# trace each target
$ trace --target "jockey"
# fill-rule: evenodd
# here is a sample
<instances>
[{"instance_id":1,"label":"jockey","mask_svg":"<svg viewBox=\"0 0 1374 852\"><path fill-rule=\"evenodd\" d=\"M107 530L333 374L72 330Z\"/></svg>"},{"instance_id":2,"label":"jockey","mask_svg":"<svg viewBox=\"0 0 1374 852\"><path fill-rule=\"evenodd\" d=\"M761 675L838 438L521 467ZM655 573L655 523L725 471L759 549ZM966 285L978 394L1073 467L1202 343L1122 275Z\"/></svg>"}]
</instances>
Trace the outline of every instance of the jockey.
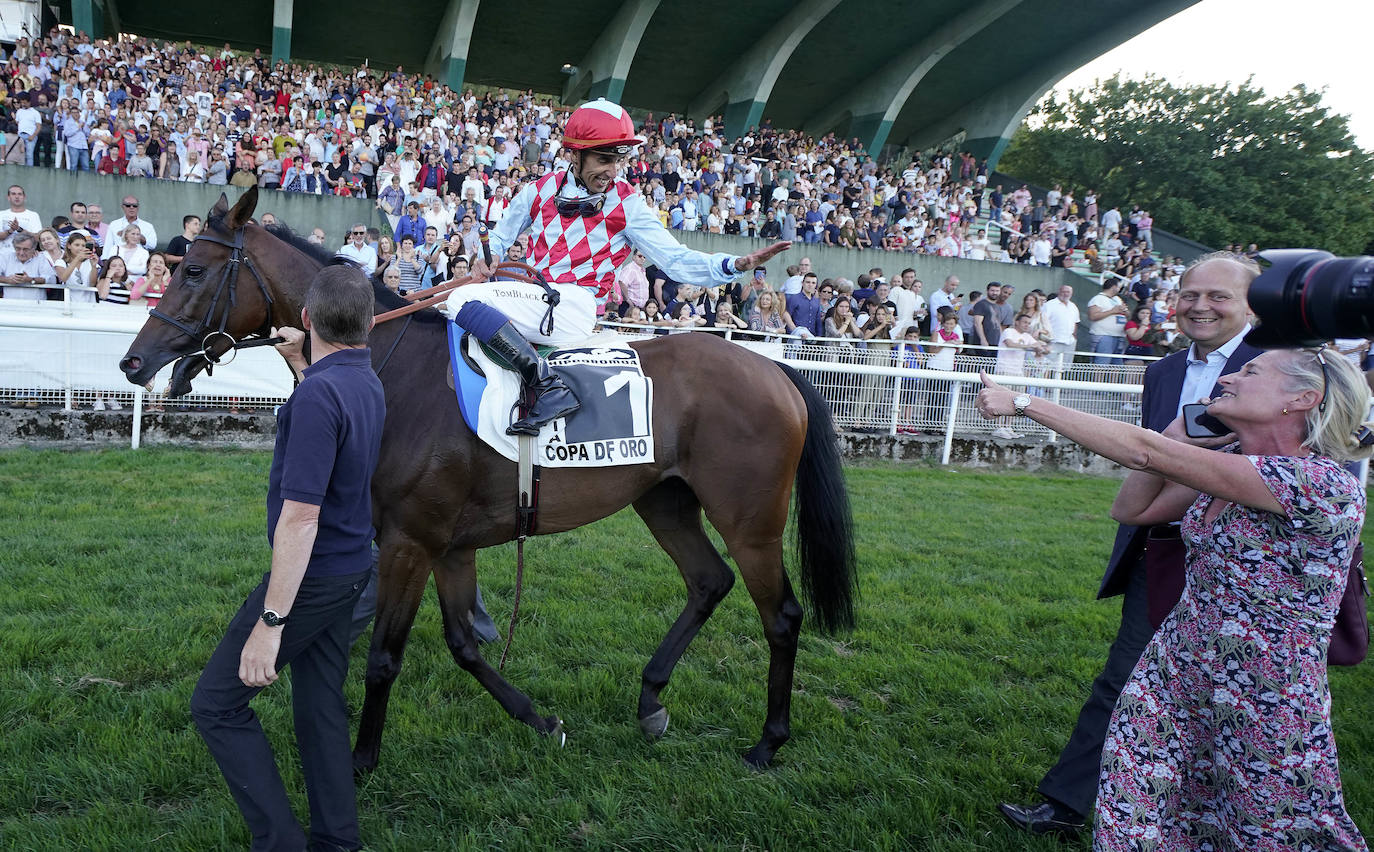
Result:
<instances>
[{"instance_id":1,"label":"jockey","mask_svg":"<svg viewBox=\"0 0 1374 852\"><path fill-rule=\"evenodd\" d=\"M633 121L621 106L600 98L574 110L566 125L562 145L574 155L567 170L556 170L526 185L511 201L490 239L491 256L500 259L523 232L531 230L533 238L527 262L550 282L549 294L540 285L508 281L490 281L459 287L449 298L446 311L458 325L503 357L522 377L535 396L527 417L506 429L509 434L537 434L542 425L576 411L580 404L572 392L538 355L530 341L557 346L571 345L591 334L598 304L604 304L614 283L616 270L638 249L674 280L710 286L725 284L791 246L783 241L745 256L703 253L684 248L670 235L633 186L617 176L633 148L645 141L635 135ZM473 272L484 279L491 273L480 257L473 262Z\"/></svg>"}]
</instances>

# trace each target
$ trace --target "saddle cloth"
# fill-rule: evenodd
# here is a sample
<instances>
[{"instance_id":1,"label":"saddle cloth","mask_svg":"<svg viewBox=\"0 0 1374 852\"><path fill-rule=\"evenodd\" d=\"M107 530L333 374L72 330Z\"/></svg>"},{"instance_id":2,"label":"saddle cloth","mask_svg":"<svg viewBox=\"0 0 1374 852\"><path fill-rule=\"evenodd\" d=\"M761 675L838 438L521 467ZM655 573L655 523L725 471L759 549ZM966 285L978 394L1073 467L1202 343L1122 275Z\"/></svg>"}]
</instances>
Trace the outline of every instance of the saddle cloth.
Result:
<instances>
[{"instance_id":1,"label":"saddle cloth","mask_svg":"<svg viewBox=\"0 0 1374 852\"><path fill-rule=\"evenodd\" d=\"M583 345L554 351L548 357L550 367L563 379L581 402L581 408L565 418L559 418L544 426L537 437L534 463L546 467L597 467L654 462L654 441L652 433L653 379L644 375L637 354L616 334L591 337ZM478 343L450 322L448 329L454 388L464 420L479 439L509 460L518 461L517 436L506 434L522 389L520 376L492 359Z\"/></svg>"}]
</instances>

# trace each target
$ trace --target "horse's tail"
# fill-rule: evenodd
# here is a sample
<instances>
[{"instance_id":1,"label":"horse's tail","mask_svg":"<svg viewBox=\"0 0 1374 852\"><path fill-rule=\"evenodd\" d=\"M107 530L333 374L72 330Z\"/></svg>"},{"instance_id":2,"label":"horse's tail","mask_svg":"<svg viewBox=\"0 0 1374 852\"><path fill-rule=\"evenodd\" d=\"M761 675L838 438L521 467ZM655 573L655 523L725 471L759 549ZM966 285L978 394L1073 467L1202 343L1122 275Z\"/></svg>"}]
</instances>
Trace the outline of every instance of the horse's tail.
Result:
<instances>
[{"instance_id":1,"label":"horse's tail","mask_svg":"<svg viewBox=\"0 0 1374 852\"><path fill-rule=\"evenodd\" d=\"M794 521L802 591L822 631L826 634L853 627L857 586L852 515L830 408L813 385L794 368L778 364L804 398L808 419L807 430L797 470Z\"/></svg>"}]
</instances>

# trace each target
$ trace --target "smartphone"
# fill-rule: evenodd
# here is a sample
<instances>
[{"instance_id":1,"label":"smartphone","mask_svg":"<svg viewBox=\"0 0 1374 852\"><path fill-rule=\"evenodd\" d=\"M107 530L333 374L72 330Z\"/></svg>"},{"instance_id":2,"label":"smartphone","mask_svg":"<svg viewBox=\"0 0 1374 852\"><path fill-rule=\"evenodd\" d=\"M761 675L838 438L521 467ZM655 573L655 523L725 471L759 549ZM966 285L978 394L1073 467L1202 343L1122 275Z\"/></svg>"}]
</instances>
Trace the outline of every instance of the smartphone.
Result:
<instances>
[{"instance_id":1,"label":"smartphone","mask_svg":"<svg viewBox=\"0 0 1374 852\"><path fill-rule=\"evenodd\" d=\"M1183 414L1186 436L1193 438L1201 438L1216 437L1228 434L1232 430L1214 417L1207 413L1208 404L1200 403L1183 405Z\"/></svg>"}]
</instances>

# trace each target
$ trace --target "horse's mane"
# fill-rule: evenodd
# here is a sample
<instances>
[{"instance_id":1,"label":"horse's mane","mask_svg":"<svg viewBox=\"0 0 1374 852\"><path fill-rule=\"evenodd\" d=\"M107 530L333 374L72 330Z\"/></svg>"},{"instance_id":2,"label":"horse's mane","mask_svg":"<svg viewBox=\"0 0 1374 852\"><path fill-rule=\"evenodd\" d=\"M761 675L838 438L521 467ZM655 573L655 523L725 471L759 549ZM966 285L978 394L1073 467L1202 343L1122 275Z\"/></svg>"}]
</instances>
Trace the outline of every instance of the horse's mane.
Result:
<instances>
[{"instance_id":1,"label":"horse's mane","mask_svg":"<svg viewBox=\"0 0 1374 852\"><path fill-rule=\"evenodd\" d=\"M285 224L279 223L264 228L269 234L293 247L321 265L342 264L356 265L346 258L339 256L323 246L312 243L295 232ZM399 295L387 289L379 276L375 275L369 278L374 290L374 297L377 304L387 311L412 304ZM415 322L423 324L443 324L448 320L435 309L424 309L413 314Z\"/></svg>"}]
</instances>

